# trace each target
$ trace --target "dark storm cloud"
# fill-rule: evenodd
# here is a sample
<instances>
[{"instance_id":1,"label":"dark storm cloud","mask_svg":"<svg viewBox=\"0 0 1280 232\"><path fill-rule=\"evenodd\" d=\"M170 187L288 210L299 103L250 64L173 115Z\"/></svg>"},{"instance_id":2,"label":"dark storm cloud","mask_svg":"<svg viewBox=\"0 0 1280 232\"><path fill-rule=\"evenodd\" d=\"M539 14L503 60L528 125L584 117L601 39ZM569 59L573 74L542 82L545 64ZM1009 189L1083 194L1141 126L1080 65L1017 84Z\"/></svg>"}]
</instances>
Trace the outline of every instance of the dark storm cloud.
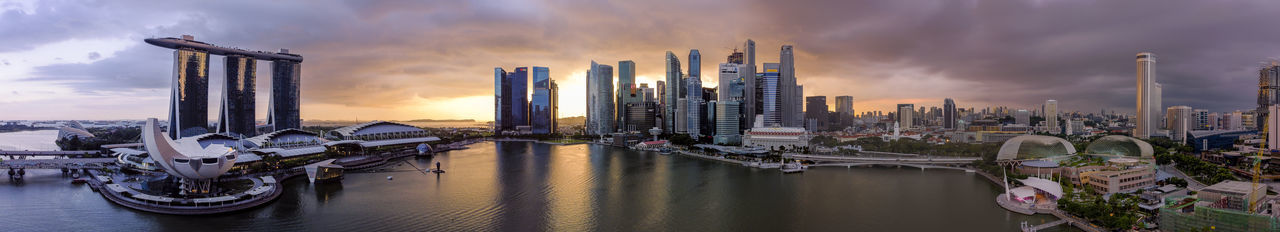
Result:
<instances>
[{"instance_id":1,"label":"dark storm cloud","mask_svg":"<svg viewBox=\"0 0 1280 232\"><path fill-rule=\"evenodd\" d=\"M1155 52L1159 58L1158 79L1164 86L1164 105L1187 105L1214 110L1249 108L1252 88L1256 88L1256 68L1259 61L1280 54L1280 31L1263 29L1277 26L1272 14L1280 9L1274 1L964 1L870 3L832 1L819 4L791 4L766 6L777 11L777 19L790 18L788 34L795 40L799 51L814 53L816 66L868 63L900 63L905 67L917 67L950 79L977 83L979 89L942 93L963 100L1031 105L1055 98L1071 109L1132 108L1135 82L1134 54L1144 51ZM828 69L806 69L810 75L841 75Z\"/></svg>"},{"instance_id":2,"label":"dark storm cloud","mask_svg":"<svg viewBox=\"0 0 1280 232\"><path fill-rule=\"evenodd\" d=\"M787 1L478 1L390 1L304 2L277 1L153 3L133 2L38 2L37 12L4 11L0 33L31 35L0 37L0 52L29 49L40 44L76 38L129 37L139 44L92 63L43 66L29 79L62 83L84 91L106 91L115 88L166 88L171 69L171 52L139 42L143 37L194 34L199 40L257 50L288 48L307 57L303 65L304 102L392 108L411 100L412 96L446 98L492 94L492 67L549 66L556 78L583 70L591 59L610 64L619 60L636 60L638 74L661 78L663 52L671 49L684 60L689 48L702 49L704 70L710 70L748 37L758 41L758 62L777 62L777 50L783 43L796 45L798 73L808 95L852 95L861 100L890 100L900 98L955 98L962 105L974 102L1036 107L1046 99L1058 99L1066 110L1132 109L1136 52L1151 51L1159 55L1159 81L1164 84L1165 106L1182 104L1219 111L1247 108L1252 104L1257 62L1280 55L1280 30L1275 30L1274 12L1280 12L1280 3L1265 1ZM937 80L953 85L929 86L936 83L909 80ZM707 72L703 80L713 79L715 74Z\"/></svg>"}]
</instances>

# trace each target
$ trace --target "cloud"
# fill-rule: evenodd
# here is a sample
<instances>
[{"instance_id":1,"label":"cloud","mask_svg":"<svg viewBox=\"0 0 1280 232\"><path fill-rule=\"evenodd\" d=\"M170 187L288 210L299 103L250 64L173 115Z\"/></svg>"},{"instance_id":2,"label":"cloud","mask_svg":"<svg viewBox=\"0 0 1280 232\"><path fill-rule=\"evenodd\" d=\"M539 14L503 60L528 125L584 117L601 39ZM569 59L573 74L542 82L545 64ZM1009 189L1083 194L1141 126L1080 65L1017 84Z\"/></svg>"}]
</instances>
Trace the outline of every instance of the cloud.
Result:
<instances>
[{"instance_id":1,"label":"cloud","mask_svg":"<svg viewBox=\"0 0 1280 232\"><path fill-rule=\"evenodd\" d=\"M457 99L492 94L493 67L547 66L560 83L582 83L580 74L592 59L609 65L619 60L635 60L639 76L664 77L663 54L670 49L687 62L688 48L701 49L704 70L711 70L748 37L757 41L757 62L776 62L780 45L795 44L798 77L808 95L853 95L856 110L889 110L884 102L930 99L954 98L961 107L981 107L990 104L1035 108L1046 99L1058 99L1063 108L1094 112L1099 108L1132 111L1136 52L1149 51L1159 55L1158 79L1164 85L1165 105L1186 105L1218 111L1252 108L1257 62L1280 53L1280 31L1257 29L1274 27L1272 13L1280 10L1280 3L1265 1L876 1L751 1L732 3L699 0L615 1L482 1L383 2L243 1L158 4L121 1L86 2L40 1L32 12L11 8L0 15L8 23L0 24L0 34L30 35L0 38L0 53L28 49L45 43L76 38L129 37L139 44L88 63L66 63L35 68L29 80L52 83L87 94L167 88L173 58L168 50L141 43L144 37L190 34L205 42L256 50L288 48L307 57L302 66L304 118L335 118L343 109L379 109L389 117L422 118L434 115L465 115L487 121L493 109L449 109L449 114L420 111L421 99ZM561 99L566 115L581 114L582 99ZM260 63L260 89L269 84L269 63ZM561 86L563 91L581 91L584 86ZM703 81L714 84L714 73L706 73ZM213 69L211 83L219 79L220 70ZM215 56L210 67L221 67Z\"/></svg>"}]
</instances>

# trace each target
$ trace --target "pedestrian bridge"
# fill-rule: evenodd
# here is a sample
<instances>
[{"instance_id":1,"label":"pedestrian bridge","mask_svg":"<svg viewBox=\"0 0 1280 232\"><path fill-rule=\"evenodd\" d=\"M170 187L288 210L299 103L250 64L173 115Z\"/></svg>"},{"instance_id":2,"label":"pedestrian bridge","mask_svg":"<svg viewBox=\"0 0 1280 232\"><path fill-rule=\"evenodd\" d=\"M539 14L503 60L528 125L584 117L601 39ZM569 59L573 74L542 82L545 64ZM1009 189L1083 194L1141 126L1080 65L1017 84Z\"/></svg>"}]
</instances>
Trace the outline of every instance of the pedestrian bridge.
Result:
<instances>
[{"instance_id":1,"label":"pedestrian bridge","mask_svg":"<svg viewBox=\"0 0 1280 232\"><path fill-rule=\"evenodd\" d=\"M961 167L941 166L937 165L895 162L832 162L830 163L820 163L808 165L806 166L815 167L848 167L871 166L900 166L924 169L948 169L955 170L972 171L973 169Z\"/></svg>"},{"instance_id":2,"label":"pedestrian bridge","mask_svg":"<svg viewBox=\"0 0 1280 232\"><path fill-rule=\"evenodd\" d=\"M979 157L912 157L908 158L902 157L870 157L848 156L817 155L803 154L788 154L788 158L825 162L871 163L882 163L905 164L969 164L982 158Z\"/></svg>"}]
</instances>

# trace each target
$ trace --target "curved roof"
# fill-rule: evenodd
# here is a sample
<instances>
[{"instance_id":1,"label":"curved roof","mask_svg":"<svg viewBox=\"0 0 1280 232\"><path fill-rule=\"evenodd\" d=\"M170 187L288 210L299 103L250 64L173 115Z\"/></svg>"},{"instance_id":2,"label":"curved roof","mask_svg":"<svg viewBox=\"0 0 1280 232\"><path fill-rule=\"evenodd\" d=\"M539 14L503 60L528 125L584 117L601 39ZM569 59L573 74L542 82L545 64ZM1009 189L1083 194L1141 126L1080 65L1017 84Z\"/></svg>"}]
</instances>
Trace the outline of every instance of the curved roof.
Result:
<instances>
[{"instance_id":1,"label":"curved roof","mask_svg":"<svg viewBox=\"0 0 1280 232\"><path fill-rule=\"evenodd\" d=\"M356 135L376 134L394 132L422 132L422 129L409 125L398 123L383 121L373 121L354 125L340 128L330 131L329 135L344 137Z\"/></svg>"},{"instance_id":2,"label":"curved roof","mask_svg":"<svg viewBox=\"0 0 1280 232\"><path fill-rule=\"evenodd\" d=\"M1035 159L1071 155L1076 153L1075 147L1067 140L1057 137L1038 135L1022 135L1007 140L1001 147L997 155L997 160L1015 160Z\"/></svg>"},{"instance_id":3,"label":"curved roof","mask_svg":"<svg viewBox=\"0 0 1280 232\"><path fill-rule=\"evenodd\" d=\"M280 130L269 133L256 136L250 138L246 138L245 140L252 143L257 146L261 146L267 142L276 140L281 138L288 137L292 137L288 135L297 135L301 138L296 137L293 139L302 139L308 137L314 137L316 141L320 141L318 134L308 131L292 128L288 129Z\"/></svg>"},{"instance_id":4,"label":"curved roof","mask_svg":"<svg viewBox=\"0 0 1280 232\"><path fill-rule=\"evenodd\" d=\"M95 137L93 134L81 128L74 127L68 126L58 127L59 133L59 138L69 138L73 136L83 138L91 138ZM80 125L77 122L76 125Z\"/></svg>"},{"instance_id":5,"label":"curved roof","mask_svg":"<svg viewBox=\"0 0 1280 232\"><path fill-rule=\"evenodd\" d=\"M206 136L186 138L176 141L172 140L161 131L156 118L147 119L146 126L142 128L142 137L146 151L165 171L171 175L189 179L208 179L217 177L225 173L234 165L236 157L234 150L222 144L210 144L206 146L201 145L200 138Z\"/></svg>"},{"instance_id":6,"label":"curved roof","mask_svg":"<svg viewBox=\"0 0 1280 232\"><path fill-rule=\"evenodd\" d=\"M1087 146L1085 153L1091 155L1118 157L1152 158L1154 151L1152 146L1147 142L1131 137L1119 135L1110 135L1095 140Z\"/></svg>"},{"instance_id":7,"label":"curved roof","mask_svg":"<svg viewBox=\"0 0 1280 232\"><path fill-rule=\"evenodd\" d=\"M1017 180L1021 183L1052 195L1055 199L1060 199L1063 195L1063 191L1061 185L1056 182L1044 179L1033 177L1028 177L1030 178Z\"/></svg>"},{"instance_id":8,"label":"curved roof","mask_svg":"<svg viewBox=\"0 0 1280 232\"><path fill-rule=\"evenodd\" d=\"M157 46L174 49L187 48L202 50L215 55L239 55L252 57L259 60L282 60L296 62L303 62L303 57L299 55L287 53L287 49L280 52L250 51L234 48L221 47L198 41L182 38L166 37L164 38L152 38L144 39L144 42Z\"/></svg>"}]
</instances>

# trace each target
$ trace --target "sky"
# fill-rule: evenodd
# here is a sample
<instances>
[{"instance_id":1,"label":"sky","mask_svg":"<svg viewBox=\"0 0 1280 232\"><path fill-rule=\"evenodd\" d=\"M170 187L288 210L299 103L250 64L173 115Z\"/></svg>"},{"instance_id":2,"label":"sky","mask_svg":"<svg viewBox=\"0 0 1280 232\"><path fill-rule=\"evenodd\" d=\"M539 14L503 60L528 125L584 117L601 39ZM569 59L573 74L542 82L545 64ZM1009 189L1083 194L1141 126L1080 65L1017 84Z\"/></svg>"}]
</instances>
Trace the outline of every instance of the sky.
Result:
<instances>
[{"instance_id":1,"label":"sky","mask_svg":"<svg viewBox=\"0 0 1280 232\"><path fill-rule=\"evenodd\" d=\"M561 89L561 118L585 114L585 72L591 61L613 65L622 59L635 61L640 84L664 79L663 58L667 51L675 52L687 65L689 49L700 49L705 86L714 86L716 67L748 38L757 42L757 63L776 62L781 45L795 46L796 75L807 96L854 96L854 111L890 110L898 102L940 107L944 98L954 98L959 108L995 106L1036 109L1047 99L1056 99L1063 111L1096 112L1101 109L1131 114L1135 105L1135 54L1149 51L1157 54L1157 81L1163 84L1164 106L1183 105L1218 112L1253 108L1256 102L1258 68L1280 55L1280 1L1093 0L1006 0L888 1L816 0L769 1L647 0L297 1L0 1L0 120L126 119L167 118L173 51L143 43L145 38L191 35L203 42L266 52L284 48L306 57L302 65L302 119L311 120L493 119L493 69L535 66L548 67ZM210 114L216 114L224 75L221 56L210 58ZM269 63L258 63L257 115L264 120L270 84Z\"/></svg>"}]
</instances>

